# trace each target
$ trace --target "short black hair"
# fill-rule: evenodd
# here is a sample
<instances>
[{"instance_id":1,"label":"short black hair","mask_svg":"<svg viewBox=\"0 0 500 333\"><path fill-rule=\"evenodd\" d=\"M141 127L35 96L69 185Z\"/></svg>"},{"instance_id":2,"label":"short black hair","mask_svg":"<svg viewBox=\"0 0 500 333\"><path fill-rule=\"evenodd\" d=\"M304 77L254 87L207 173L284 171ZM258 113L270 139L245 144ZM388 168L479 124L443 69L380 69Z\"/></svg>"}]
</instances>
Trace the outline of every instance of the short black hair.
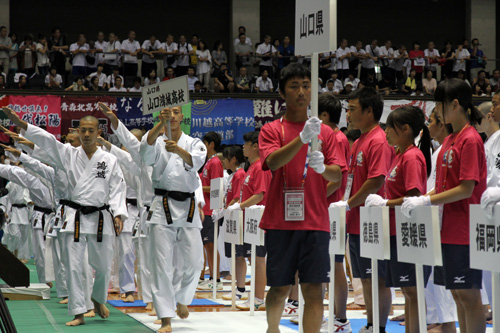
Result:
<instances>
[{"instance_id":1,"label":"short black hair","mask_svg":"<svg viewBox=\"0 0 500 333\"><path fill-rule=\"evenodd\" d=\"M378 122L382 115L384 104L383 99L377 92L374 88L370 87L365 87L363 88L354 90L349 96L348 100L358 99L360 105L363 111L367 109L367 108L371 106L373 111L374 119Z\"/></svg>"},{"instance_id":2,"label":"short black hair","mask_svg":"<svg viewBox=\"0 0 500 333\"><path fill-rule=\"evenodd\" d=\"M104 64L102 63L100 63L96 66L99 67L103 67L104 69Z\"/></svg>"},{"instance_id":3,"label":"short black hair","mask_svg":"<svg viewBox=\"0 0 500 333\"><path fill-rule=\"evenodd\" d=\"M342 107L339 99L330 93L321 93L318 98L318 113L327 112L329 116L330 122L337 124L339 123L342 111Z\"/></svg>"},{"instance_id":4,"label":"short black hair","mask_svg":"<svg viewBox=\"0 0 500 333\"><path fill-rule=\"evenodd\" d=\"M243 138L244 142L250 142L253 144L258 144L259 132L255 131L253 132L248 132L243 135Z\"/></svg>"},{"instance_id":5,"label":"short black hair","mask_svg":"<svg viewBox=\"0 0 500 333\"><path fill-rule=\"evenodd\" d=\"M243 33L239 33L239 37L243 36L244 34L246 37L246 33L242 32Z\"/></svg>"},{"instance_id":6,"label":"short black hair","mask_svg":"<svg viewBox=\"0 0 500 333\"><path fill-rule=\"evenodd\" d=\"M240 164L246 161L241 146L237 145L233 145L231 146L226 146L223 150L223 157L229 159L227 160L231 160L234 156L239 164Z\"/></svg>"},{"instance_id":7,"label":"short black hair","mask_svg":"<svg viewBox=\"0 0 500 333\"><path fill-rule=\"evenodd\" d=\"M215 151L219 151L220 150L221 142L221 136L217 133L213 131L212 131L205 133L202 139L202 141L206 142L209 144L213 142Z\"/></svg>"},{"instance_id":8,"label":"short black hair","mask_svg":"<svg viewBox=\"0 0 500 333\"><path fill-rule=\"evenodd\" d=\"M307 78L311 81L311 71L307 67L297 63L291 63L282 69L280 73L279 86L280 91L284 94L286 84L290 79L298 77L301 78Z\"/></svg>"}]
</instances>

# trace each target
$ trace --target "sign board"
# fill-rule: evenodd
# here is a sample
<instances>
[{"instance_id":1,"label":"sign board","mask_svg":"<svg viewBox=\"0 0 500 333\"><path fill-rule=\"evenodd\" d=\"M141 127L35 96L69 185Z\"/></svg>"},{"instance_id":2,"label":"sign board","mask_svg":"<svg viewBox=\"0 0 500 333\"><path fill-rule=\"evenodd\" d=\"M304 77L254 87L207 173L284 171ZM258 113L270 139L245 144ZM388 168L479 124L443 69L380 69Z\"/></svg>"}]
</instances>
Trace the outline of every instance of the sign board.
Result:
<instances>
[{"instance_id":1,"label":"sign board","mask_svg":"<svg viewBox=\"0 0 500 333\"><path fill-rule=\"evenodd\" d=\"M224 239L225 242L238 245L243 245L243 211L239 210L224 210L224 221L223 225Z\"/></svg>"},{"instance_id":2,"label":"sign board","mask_svg":"<svg viewBox=\"0 0 500 333\"><path fill-rule=\"evenodd\" d=\"M345 255L345 243L346 237L345 233L346 219L346 211L345 207L329 207L330 234L329 254L334 255Z\"/></svg>"},{"instance_id":3,"label":"sign board","mask_svg":"<svg viewBox=\"0 0 500 333\"><path fill-rule=\"evenodd\" d=\"M401 206L395 207L396 227L397 251L397 260L402 262L433 266L442 266L442 259L441 244L439 222L439 206L424 206L416 207L412 212L412 217L407 219L401 211Z\"/></svg>"},{"instance_id":4,"label":"sign board","mask_svg":"<svg viewBox=\"0 0 500 333\"><path fill-rule=\"evenodd\" d=\"M368 258L382 260L390 259L390 237L389 214L389 207L360 207L360 228L361 256Z\"/></svg>"},{"instance_id":5,"label":"sign board","mask_svg":"<svg viewBox=\"0 0 500 333\"><path fill-rule=\"evenodd\" d=\"M224 185L223 178L213 178L215 179L211 179L210 186L210 209L219 209L224 208L224 202L223 204L224 196Z\"/></svg>"},{"instance_id":6,"label":"sign board","mask_svg":"<svg viewBox=\"0 0 500 333\"><path fill-rule=\"evenodd\" d=\"M500 265L497 264L500 262L500 210L496 205L493 210L493 217L489 220L484 213L480 205L470 205L470 264L471 268L491 271L496 272L500 272Z\"/></svg>"},{"instance_id":7,"label":"sign board","mask_svg":"<svg viewBox=\"0 0 500 333\"><path fill-rule=\"evenodd\" d=\"M150 85L142 89L143 111L143 115L148 115L166 108L170 108L183 105L189 102L189 93L187 80L187 76L183 76L181 77Z\"/></svg>"},{"instance_id":8,"label":"sign board","mask_svg":"<svg viewBox=\"0 0 500 333\"><path fill-rule=\"evenodd\" d=\"M264 246L264 231L261 229L259 227L264 210L265 207L260 205L256 205L245 209L244 242L253 245L260 246Z\"/></svg>"},{"instance_id":9,"label":"sign board","mask_svg":"<svg viewBox=\"0 0 500 333\"><path fill-rule=\"evenodd\" d=\"M295 30L295 54L300 55L308 55L314 52L318 52L335 49L337 31L336 26L336 15L335 11L336 5L336 0L296 0Z\"/></svg>"}]
</instances>

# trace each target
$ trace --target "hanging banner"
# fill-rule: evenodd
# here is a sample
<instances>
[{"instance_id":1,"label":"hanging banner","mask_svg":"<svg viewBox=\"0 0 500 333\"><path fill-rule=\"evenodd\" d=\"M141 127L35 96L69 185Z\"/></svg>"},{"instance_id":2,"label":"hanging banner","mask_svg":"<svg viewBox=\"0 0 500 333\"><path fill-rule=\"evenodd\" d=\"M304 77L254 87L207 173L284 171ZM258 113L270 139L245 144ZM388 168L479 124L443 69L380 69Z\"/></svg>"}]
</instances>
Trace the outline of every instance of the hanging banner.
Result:
<instances>
[{"instance_id":1,"label":"hanging banner","mask_svg":"<svg viewBox=\"0 0 500 333\"><path fill-rule=\"evenodd\" d=\"M44 127L48 132L54 135L59 139L61 138L61 127L62 123L61 118L61 97L57 96L48 95L44 96L9 96L9 107L15 111L22 120L40 127ZM3 121L3 125L8 122Z\"/></svg>"},{"instance_id":2,"label":"hanging banner","mask_svg":"<svg viewBox=\"0 0 500 333\"><path fill-rule=\"evenodd\" d=\"M119 97L117 100L117 116L122 122L129 130L136 128L140 128L144 127L146 130L150 130L154 126L153 115L143 115L142 111L143 109L142 98L123 97Z\"/></svg>"},{"instance_id":3,"label":"hanging banner","mask_svg":"<svg viewBox=\"0 0 500 333\"><path fill-rule=\"evenodd\" d=\"M102 131L102 134L106 135L112 132L110 128L110 124L108 118L102 114L98 107L98 102L102 102L108 105L112 111L117 112L117 101L116 97L100 96L78 97L66 96L61 98L60 108L62 115L62 135L66 135L69 128L75 128L79 126L80 119L86 116L95 116L99 121L99 126Z\"/></svg>"},{"instance_id":4,"label":"hanging banner","mask_svg":"<svg viewBox=\"0 0 500 333\"><path fill-rule=\"evenodd\" d=\"M255 121L255 128L260 130L265 123L271 122L281 115L286 111L286 105L284 99L279 99L265 100L259 99L261 100L253 100L254 115Z\"/></svg>"},{"instance_id":5,"label":"hanging banner","mask_svg":"<svg viewBox=\"0 0 500 333\"><path fill-rule=\"evenodd\" d=\"M3 112L0 112L0 125L1 125L7 128L10 126L11 122ZM9 102L9 97L5 95L0 95L0 108L4 106L8 106ZM9 142L10 138L2 132L0 132L0 142L5 142L3 143Z\"/></svg>"},{"instance_id":6,"label":"hanging banner","mask_svg":"<svg viewBox=\"0 0 500 333\"><path fill-rule=\"evenodd\" d=\"M212 131L217 132L222 137L222 144L243 144L243 134L248 132L255 131L255 123L253 101L249 100L221 99L223 100L197 100L192 102L191 111L191 136L197 138L201 139L205 133Z\"/></svg>"}]
</instances>

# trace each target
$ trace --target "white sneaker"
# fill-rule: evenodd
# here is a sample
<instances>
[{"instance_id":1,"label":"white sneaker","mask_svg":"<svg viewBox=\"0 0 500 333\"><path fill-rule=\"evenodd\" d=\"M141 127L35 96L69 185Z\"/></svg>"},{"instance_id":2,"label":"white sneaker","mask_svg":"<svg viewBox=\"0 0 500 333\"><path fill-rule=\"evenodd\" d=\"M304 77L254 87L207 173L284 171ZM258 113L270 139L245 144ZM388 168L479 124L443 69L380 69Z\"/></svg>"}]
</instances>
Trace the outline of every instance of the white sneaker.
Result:
<instances>
[{"instance_id":1,"label":"white sneaker","mask_svg":"<svg viewBox=\"0 0 500 333\"><path fill-rule=\"evenodd\" d=\"M261 299L255 298L254 307L255 307L255 311L262 311L266 309L265 303L263 299ZM249 311L250 309L250 300L245 301L247 302L241 303L236 305L237 308L244 311Z\"/></svg>"},{"instance_id":2,"label":"white sneaker","mask_svg":"<svg viewBox=\"0 0 500 333\"><path fill-rule=\"evenodd\" d=\"M292 317L298 315L298 306L296 306L291 303L287 303L285 306L282 317Z\"/></svg>"},{"instance_id":3,"label":"white sneaker","mask_svg":"<svg viewBox=\"0 0 500 333\"><path fill-rule=\"evenodd\" d=\"M246 292L242 292L236 291L235 293L235 297L236 301L243 300L247 300L248 298L248 293ZM232 293L226 293L228 294L224 294L222 298L224 300L232 300Z\"/></svg>"},{"instance_id":4,"label":"white sneaker","mask_svg":"<svg viewBox=\"0 0 500 333\"><path fill-rule=\"evenodd\" d=\"M333 332L346 333L352 333L352 329L349 320L347 320L345 324L339 321L335 318L334 321ZM321 332L328 332L328 321L324 321L324 322L321 328Z\"/></svg>"},{"instance_id":5,"label":"white sneaker","mask_svg":"<svg viewBox=\"0 0 500 333\"><path fill-rule=\"evenodd\" d=\"M372 333L373 331L373 326L369 327L369 328L366 326L362 327L359 331L359 333Z\"/></svg>"},{"instance_id":6,"label":"white sneaker","mask_svg":"<svg viewBox=\"0 0 500 333\"><path fill-rule=\"evenodd\" d=\"M200 280L198 283L197 289L201 289L201 287L209 283L211 281L209 280Z\"/></svg>"},{"instance_id":7,"label":"white sneaker","mask_svg":"<svg viewBox=\"0 0 500 333\"><path fill-rule=\"evenodd\" d=\"M207 280L207 282L203 284L203 283L199 285L197 289L202 290L213 290L213 280ZM216 290L223 290L223 283L221 282L216 282Z\"/></svg>"}]
</instances>

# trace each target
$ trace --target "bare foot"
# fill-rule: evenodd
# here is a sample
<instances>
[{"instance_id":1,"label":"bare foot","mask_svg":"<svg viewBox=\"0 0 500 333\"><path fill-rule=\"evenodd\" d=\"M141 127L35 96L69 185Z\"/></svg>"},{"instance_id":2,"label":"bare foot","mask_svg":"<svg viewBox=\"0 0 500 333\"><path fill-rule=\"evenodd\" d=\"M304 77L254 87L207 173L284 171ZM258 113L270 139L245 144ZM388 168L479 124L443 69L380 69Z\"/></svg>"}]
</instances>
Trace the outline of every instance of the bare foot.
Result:
<instances>
[{"instance_id":1,"label":"bare foot","mask_svg":"<svg viewBox=\"0 0 500 333\"><path fill-rule=\"evenodd\" d=\"M398 316L396 316L390 319L390 321L404 321L405 319L405 315L404 313Z\"/></svg>"},{"instance_id":2,"label":"bare foot","mask_svg":"<svg viewBox=\"0 0 500 333\"><path fill-rule=\"evenodd\" d=\"M147 304L147 305L145 309L146 311L150 311L153 310L153 304L154 303L150 302L148 303Z\"/></svg>"},{"instance_id":3,"label":"bare foot","mask_svg":"<svg viewBox=\"0 0 500 333\"><path fill-rule=\"evenodd\" d=\"M133 294L134 293L127 293L127 294L124 300L122 301L127 303L131 303L135 302L135 300Z\"/></svg>"},{"instance_id":4,"label":"bare foot","mask_svg":"<svg viewBox=\"0 0 500 333\"><path fill-rule=\"evenodd\" d=\"M53 287L53 283L51 282L46 283L47 287L48 285L50 289L51 288Z\"/></svg>"},{"instance_id":5,"label":"bare foot","mask_svg":"<svg viewBox=\"0 0 500 333\"><path fill-rule=\"evenodd\" d=\"M405 321L403 321L398 324L401 326L405 326Z\"/></svg>"},{"instance_id":6,"label":"bare foot","mask_svg":"<svg viewBox=\"0 0 500 333\"><path fill-rule=\"evenodd\" d=\"M92 298L92 302L94 303L94 309L97 314L102 318L108 318L110 313L110 312L104 304L99 303L93 299Z\"/></svg>"},{"instance_id":7,"label":"bare foot","mask_svg":"<svg viewBox=\"0 0 500 333\"><path fill-rule=\"evenodd\" d=\"M65 298L58 303L60 304L68 304L68 298Z\"/></svg>"},{"instance_id":8,"label":"bare foot","mask_svg":"<svg viewBox=\"0 0 500 333\"><path fill-rule=\"evenodd\" d=\"M178 303L177 306L177 314L181 319L185 319L189 317L189 311L186 305L185 305Z\"/></svg>"},{"instance_id":9,"label":"bare foot","mask_svg":"<svg viewBox=\"0 0 500 333\"><path fill-rule=\"evenodd\" d=\"M84 316L81 314L77 315L76 315L74 319L66 323L66 326L76 326L83 325L84 323Z\"/></svg>"},{"instance_id":10,"label":"bare foot","mask_svg":"<svg viewBox=\"0 0 500 333\"><path fill-rule=\"evenodd\" d=\"M159 325L163 324L162 323L161 319L158 319L154 321L154 324Z\"/></svg>"},{"instance_id":11,"label":"bare foot","mask_svg":"<svg viewBox=\"0 0 500 333\"><path fill-rule=\"evenodd\" d=\"M161 333L166 332L172 332L171 322L171 318L162 318L161 321L161 328L157 331Z\"/></svg>"},{"instance_id":12,"label":"bare foot","mask_svg":"<svg viewBox=\"0 0 500 333\"><path fill-rule=\"evenodd\" d=\"M157 316L157 314L154 308L153 309L151 313L149 313L149 316Z\"/></svg>"},{"instance_id":13,"label":"bare foot","mask_svg":"<svg viewBox=\"0 0 500 333\"><path fill-rule=\"evenodd\" d=\"M23 264L27 264L29 260L27 259L22 259L20 260Z\"/></svg>"},{"instance_id":14,"label":"bare foot","mask_svg":"<svg viewBox=\"0 0 500 333\"><path fill-rule=\"evenodd\" d=\"M363 305L357 304L353 302L348 304L347 305L347 309L350 310L363 310L367 308Z\"/></svg>"},{"instance_id":15,"label":"bare foot","mask_svg":"<svg viewBox=\"0 0 500 333\"><path fill-rule=\"evenodd\" d=\"M92 318L96 316L95 312L92 308L92 310L87 311L84 315L85 318Z\"/></svg>"},{"instance_id":16,"label":"bare foot","mask_svg":"<svg viewBox=\"0 0 500 333\"><path fill-rule=\"evenodd\" d=\"M488 319L487 324L492 325L493 325L493 320L489 320Z\"/></svg>"}]
</instances>

